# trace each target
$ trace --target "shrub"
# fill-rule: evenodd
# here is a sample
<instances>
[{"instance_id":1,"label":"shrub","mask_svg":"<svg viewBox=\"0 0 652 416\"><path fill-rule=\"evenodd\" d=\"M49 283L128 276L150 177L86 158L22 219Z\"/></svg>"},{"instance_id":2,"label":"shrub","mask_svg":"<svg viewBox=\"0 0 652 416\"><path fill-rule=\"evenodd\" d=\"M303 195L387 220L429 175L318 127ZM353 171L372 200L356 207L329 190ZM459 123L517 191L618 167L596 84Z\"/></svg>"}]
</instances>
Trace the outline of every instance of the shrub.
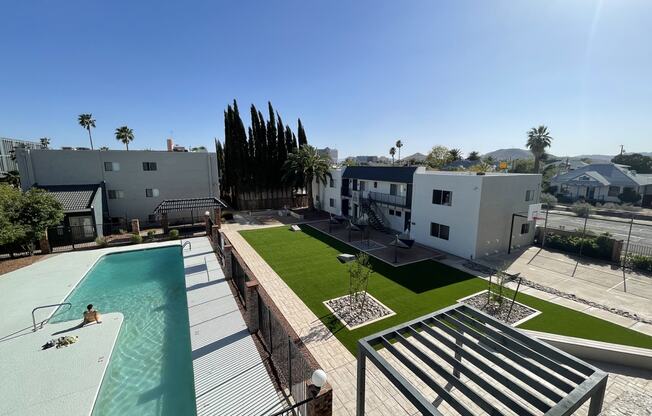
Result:
<instances>
[{"instance_id":1,"label":"shrub","mask_svg":"<svg viewBox=\"0 0 652 416\"><path fill-rule=\"evenodd\" d=\"M648 256L636 254L631 254L627 256L627 262L628 266L634 269L647 272L652 272L652 256Z\"/></svg>"},{"instance_id":2,"label":"shrub","mask_svg":"<svg viewBox=\"0 0 652 416\"><path fill-rule=\"evenodd\" d=\"M592 214L594 210L593 206L588 203L584 202L575 202L571 207L571 211L575 213L578 216L583 217L587 217Z\"/></svg>"},{"instance_id":3,"label":"shrub","mask_svg":"<svg viewBox=\"0 0 652 416\"><path fill-rule=\"evenodd\" d=\"M641 195L633 189L631 188L624 188L623 191L618 197L622 202L629 203L635 203L637 202L641 199Z\"/></svg>"},{"instance_id":4,"label":"shrub","mask_svg":"<svg viewBox=\"0 0 652 416\"><path fill-rule=\"evenodd\" d=\"M95 240L95 243L100 247L104 248L108 246L108 242L106 238L102 236L98 236Z\"/></svg>"},{"instance_id":5,"label":"shrub","mask_svg":"<svg viewBox=\"0 0 652 416\"><path fill-rule=\"evenodd\" d=\"M154 240L154 237L156 233L154 230L148 230L147 233L147 240L150 241Z\"/></svg>"},{"instance_id":6,"label":"shrub","mask_svg":"<svg viewBox=\"0 0 652 416\"><path fill-rule=\"evenodd\" d=\"M170 230L168 235L170 239L174 240L179 238L179 231L176 229L172 229L174 230Z\"/></svg>"},{"instance_id":7,"label":"shrub","mask_svg":"<svg viewBox=\"0 0 652 416\"><path fill-rule=\"evenodd\" d=\"M554 208L554 207L558 201L557 202L557 198L553 195L548 193L542 193L540 197L540 201L543 205L544 207L549 208Z\"/></svg>"},{"instance_id":8,"label":"shrub","mask_svg":"<svg viewBox=\"0 0 652 416\"><path fill-rule=\"evenodd\" d=\"M141 235L139 234L132 234L131 239L131 243L134 244L138 244L142 243L143 240Z\"/></svg>"},{"instance_id":9,"label":"shrub","mask_svg":"<svg viewBox=\"0 0 652 416\"><path fill-rule=\"evenodd\" d=\"M585 236L585 237L570 235L563 235L551 233L546 236L546 246L555 249L571 253L579 253L581 248L582 254L591 257L607 260L611 260L611 256L614 242L610 235L606 233L599 236Z\"/></svg>"}]
</instances>

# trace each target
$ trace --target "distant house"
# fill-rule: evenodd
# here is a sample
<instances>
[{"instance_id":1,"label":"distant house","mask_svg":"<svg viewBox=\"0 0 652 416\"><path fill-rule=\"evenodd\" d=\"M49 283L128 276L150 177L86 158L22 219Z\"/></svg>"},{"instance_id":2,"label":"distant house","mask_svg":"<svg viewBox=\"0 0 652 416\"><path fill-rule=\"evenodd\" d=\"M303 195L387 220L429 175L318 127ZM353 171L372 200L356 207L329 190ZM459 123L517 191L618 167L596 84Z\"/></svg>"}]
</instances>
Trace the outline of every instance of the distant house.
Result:
<instances>
[{"instance_id":1,"label":"distant house","mask_svg":"<svg viewBox=\"0 0 652 416\"><path fill-rule=\"evenodd\" d=\"M638 174L624 166L611 163L596 163L576 168L577 169L554 176L551 180L550 185L558 188L556 194L569 200L574 201L582 199L588 201L611 202L621 202L619 196L627 189L634 191L642 195L642 206L648 206L652 205L652 175L646 175Z\"/></svg>"},{"instance_id":2,"label":"distant house","mask_svg":"<svg viewBox=\"0 0 652 416\"><path fill-rule=\"evenodd\" d=\"M18 170L18 166L15 157L15 152L17 148L36 149L40 148L40 144L36 142L6 138L0 138L0 177L4 176L9 172Z\"/></svg>"},{"instance_id":3,"label":"distant house","mask_svg":"<svg viewBox=\"0 0 652 416\"><path fill-rule=\"evenodd\" d=\"M321 156L326 157L330 159L331 163L335 164L338 160L338 150L327 147L322 149L317 149L317 153Z\"/></svg>"}]
</instances>

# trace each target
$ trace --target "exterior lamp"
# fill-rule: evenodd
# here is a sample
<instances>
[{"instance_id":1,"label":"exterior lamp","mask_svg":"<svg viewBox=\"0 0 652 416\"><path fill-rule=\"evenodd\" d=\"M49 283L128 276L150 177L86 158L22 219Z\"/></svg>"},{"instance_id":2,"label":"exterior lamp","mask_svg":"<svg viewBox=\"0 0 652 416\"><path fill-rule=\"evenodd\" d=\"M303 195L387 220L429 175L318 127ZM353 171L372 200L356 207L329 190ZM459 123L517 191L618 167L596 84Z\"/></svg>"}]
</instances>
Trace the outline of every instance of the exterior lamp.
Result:
<instances>
[{"instance_id":1,"label":"exterior lamp","mask_svg":"<svg viewBox=\"0 0 652 416\"><path fill-rule=\"evenodd\" d=\"M205 216L210 216L210 212L209 211L205 211L204 215L205 213Z\"/></svg>"},{"instance_id":2,"label":"exterior lamp","mask_svg":"<svg viewBox=\"0 0 652 416\"><path fill-rule=\"evenodd\" d=\"M319 389L325 385L327 381L327 375L322 369L318 369L313 372L313 373L311 377L311 380L314 386L315 385Z\"/></svg>"}]
</instances>

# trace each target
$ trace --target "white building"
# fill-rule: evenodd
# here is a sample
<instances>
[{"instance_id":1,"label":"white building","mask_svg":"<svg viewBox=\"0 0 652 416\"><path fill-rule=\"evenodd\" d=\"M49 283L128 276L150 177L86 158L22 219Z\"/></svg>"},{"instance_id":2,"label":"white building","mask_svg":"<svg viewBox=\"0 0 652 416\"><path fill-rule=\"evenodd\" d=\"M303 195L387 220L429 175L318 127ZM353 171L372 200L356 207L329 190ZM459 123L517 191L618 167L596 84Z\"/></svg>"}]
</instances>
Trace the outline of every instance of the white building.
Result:
<instances>
[{"instance_id":1,"label":"white building","mask_svg":"<svg viewBox=\"0 0 652 416\"><path fill-rule=\"evenodd\" d=\"M6 138L0 138L0 177L1 177L12 171L18 170L18 166L12 155L17 148L22 148L35 149L40 147L39 143L35 142Z\"/></svg>"},{"instance_id":2,"label":"white building","mask_svg":"<svg viewBox=\"0 0 652 416\"><path fill-rule=\"evenodd\" d=\"M99 150L61 150L19 149L16 154L21 180L21 186L25 190L33 186L48 188L55 186L66 186L70 187L94 185L101 186L104 193L102 200L106 200L105 219L116 218L139 219L143 222L154 221L154 209L164 200L188 198L219 197L219 186L216 153L199 152ZM190 212L178 214L188 216ZM203 215L203 211L193 215Z\"/></svg>"},{"instance_id":3,"label":"white building","mask_svg":"<svg viewBox=\"0 0 652 416\"><path fill-rule=\"evenodd\" d=\"M326 186L320 185L315 197L317 206L330 213L347 217L353 221L365 220L375 226L376 219L385 227L397 232L409 231L410 235L418 243L449 253L467 258L474 258L506 252L510 241L510 228L512 248L532 244L534 236L534 222L528 222L526 216L530 205L538 203L540 194L541 175L490 173L482 175L465 172L428 171L422 167L379 167L355 166L330 171L333 177Z\"/></svg>"}]
</instances>

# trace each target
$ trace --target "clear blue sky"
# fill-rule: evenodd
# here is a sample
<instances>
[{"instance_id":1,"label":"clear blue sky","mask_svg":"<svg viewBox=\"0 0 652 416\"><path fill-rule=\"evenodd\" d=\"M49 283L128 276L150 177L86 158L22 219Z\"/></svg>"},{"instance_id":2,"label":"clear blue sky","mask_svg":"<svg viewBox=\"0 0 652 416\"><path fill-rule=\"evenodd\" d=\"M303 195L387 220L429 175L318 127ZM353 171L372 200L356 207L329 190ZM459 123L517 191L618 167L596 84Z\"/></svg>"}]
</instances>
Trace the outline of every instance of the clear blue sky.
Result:
<instances>
[{"instance_id":1,"label":"clear blue sky","mask_svg":"<svg viewBox=\"0 0 652 416\"><path fill-rule=\"evenodd\" d=\"M485 152L499 148L524 146L526 129L543 122L549 126L554 138L552 154L616 153L621 143L630 151L652 151L652 2L648 0L448 1L193 1L4 1L0 7L0 136L27 138L52 137L54 146L87 146L87 135L76 123L77 114L91 111L97 120L95 144L121 148L112 135L115 128L127 123L137 136L132 148L163 148L171 131L179 144L212 146L212 139L223 135L222 111L234 97L245 111L252 102L263 108L269 99L296 131L296 117L303 119L311 144L339 148L341 157L352 154L384 154L398 137L406 144L401 153L425 152L435 144Z\"/></svg>"}]
</instances>

